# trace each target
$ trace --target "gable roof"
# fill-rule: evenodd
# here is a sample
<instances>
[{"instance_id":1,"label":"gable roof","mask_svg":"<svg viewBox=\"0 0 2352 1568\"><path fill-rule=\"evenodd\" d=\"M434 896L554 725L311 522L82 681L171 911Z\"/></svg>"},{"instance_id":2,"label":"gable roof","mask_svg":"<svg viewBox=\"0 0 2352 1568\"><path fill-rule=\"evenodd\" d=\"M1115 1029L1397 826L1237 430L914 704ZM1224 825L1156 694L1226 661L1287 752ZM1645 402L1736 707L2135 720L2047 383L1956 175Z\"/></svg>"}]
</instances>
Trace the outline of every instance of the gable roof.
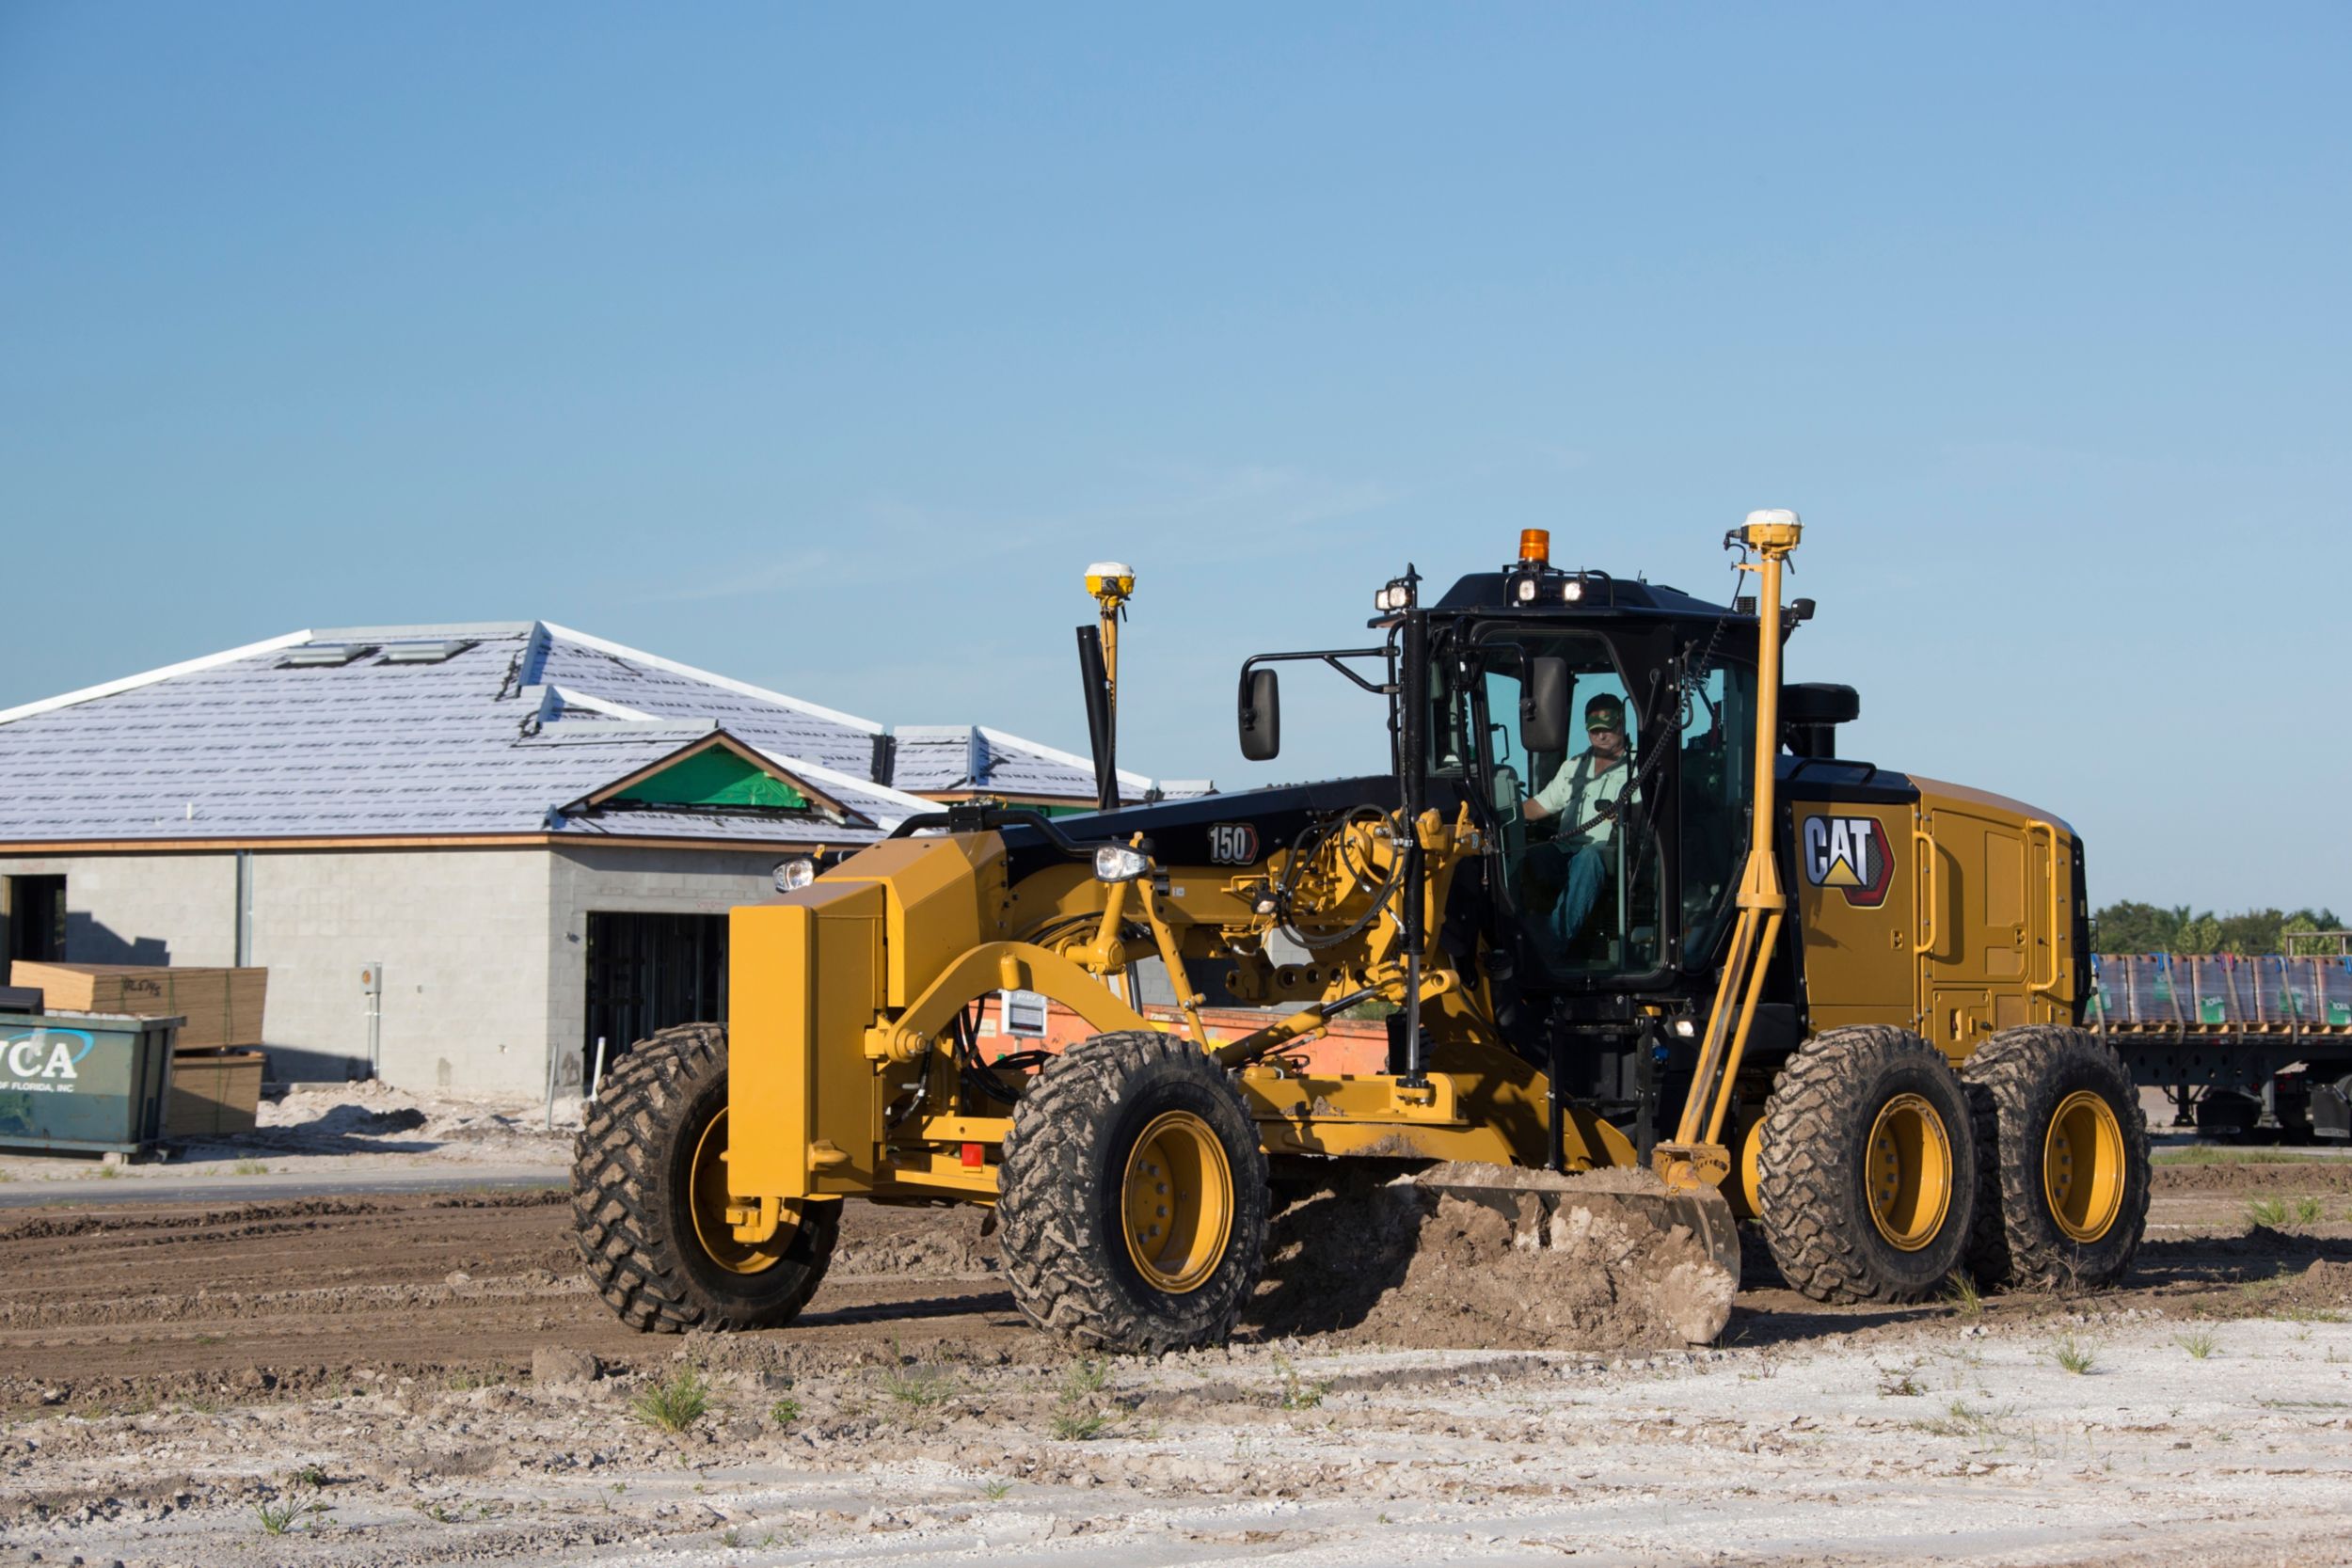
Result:
<instances>
[{"instance_id":1,"label":"gable roof","mask_svg":"<svg viewBox=\"0 0 2352 1568\"><path fill-rule=\"evenodd\" d=\"M760 810L819 816L834 823L872 824L836 796L790 772L782 763L740 743L723 730L715 730L612 781L563 808L566 816L604 812L660 809L742 814ZM813 778L823 770L806 768Z\"/></svg>"},{"instance_id":2,"label":"gable roof","mask_svg":"<svg viewBox=\"0 0 2352 1568\"><path fill-rule=\"evenodd\" d=\"M295 633L0 712L0 844L548 834L849 844L869 841L933 802L871 781L882 725L543 623L345 628ZM799 819L773 811L596 811L586 798L720 732L834 807ZM295 650L331 644L356 653L335 663L289 663Z\"/></svg>"}]
</instances>

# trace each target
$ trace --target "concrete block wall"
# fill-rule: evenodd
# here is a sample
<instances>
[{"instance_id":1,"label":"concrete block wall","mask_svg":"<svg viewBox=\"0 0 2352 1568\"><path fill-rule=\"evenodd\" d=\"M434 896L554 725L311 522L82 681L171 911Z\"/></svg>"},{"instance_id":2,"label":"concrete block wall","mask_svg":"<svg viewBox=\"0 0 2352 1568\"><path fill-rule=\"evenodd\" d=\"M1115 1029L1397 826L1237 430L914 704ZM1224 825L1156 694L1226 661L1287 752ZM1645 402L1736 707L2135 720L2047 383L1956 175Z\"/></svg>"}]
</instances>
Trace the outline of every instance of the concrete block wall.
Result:
<instances>
[{"instance_id":1,"label":"concrete block wall","mask_svg":"<svg viewBox=\"0 0 2352 1568\"><path fill-rule=\"evenodd\" d=\"M418 1090L529 1100L545 1094L551 1061L564 1088L578 1089L586 1011L585 916L592 911L723 914L736 905L773 896L772 869L788 852L587 847L540 848L292 850L252 851L251 962L271 970L264 1032L280 1077L341 1079L362 1071L370 1052L363 967L382 965L380 1073L389 1084ZM223 966L235 961L236 857L230 851L0 858L0 875L66 875L69 961Z\"/></svg>"},{"instance_id":2,"label":"concrete block wall","mask_svg":"<svg viewBox=\"0 0 2352 1568\"><path fill-rule=\"evenodd\" d=\"M67 907L66 962L226 966L235 956L235 863L232 852L204 853L83 855L53 857L0 857L0 876L65 876Z\"/></svg>"},{"instance_id":3,"label":"concrete block wall","mask_svg":"<svg viewBox=\"0 0 2352 1568\"><path fill-rule=\"evenodd\" d=\"M551 852L547 943L550 957L546 1043L567 1085L577 1085L587 1008L586 915L592 911L724 914L736 905L774 897L773 869L792 853L783 849L752 851L568 846Z\"/></svg>"},{"instance_id":4,"label":"concrete block wall","mask_svg":"<svg viewBox=\"0 0 2352 1568\"><path fill-rule=\"evenodd\" d=\"M269 968L268 1030L273 1047L362 1064L368 1059L368 1009L361 974L370 963L382 965L380 1074L389 1085L421 1091L529 1100L546 1092L548 1008L547 910L549 855L535 848L257 851L253 857L252 961Z\"/></svg>"}]
</instances>

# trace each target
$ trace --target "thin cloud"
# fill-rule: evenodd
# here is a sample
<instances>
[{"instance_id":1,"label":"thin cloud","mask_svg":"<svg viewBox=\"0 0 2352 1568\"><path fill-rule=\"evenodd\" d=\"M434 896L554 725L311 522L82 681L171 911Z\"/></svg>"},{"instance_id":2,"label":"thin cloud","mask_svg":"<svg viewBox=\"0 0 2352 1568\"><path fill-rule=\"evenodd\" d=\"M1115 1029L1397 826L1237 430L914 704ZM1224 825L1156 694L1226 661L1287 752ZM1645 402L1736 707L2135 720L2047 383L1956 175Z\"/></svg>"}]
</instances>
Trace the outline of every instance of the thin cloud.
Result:
<instances>
[{"instance_id":1,"label":"thin cloud","mask_svg":"<svg viewBox=\"0 0 2352 1568\"><path fill-rule=\"evenodd\" d=\"M1181 532L1189 548L1247 541L1258 551L1312 531L1394 504L1398 494L1376 481L1335 479L1283 465L1245 465L1224 468L1173 467L1160 471L1143 493L1052 515L1009 515L880 495L864 505L858 517L833 526L836 535L859 541L854 554L834 546L735 562L716 573L649 594L655 602L709 601L803 592L813 578L839 587L875 582L918 560L931 572L969 570L1023 551L1054 547L1097 549L1105 538L1132 531Z\"/></svg>"}]
</instances>

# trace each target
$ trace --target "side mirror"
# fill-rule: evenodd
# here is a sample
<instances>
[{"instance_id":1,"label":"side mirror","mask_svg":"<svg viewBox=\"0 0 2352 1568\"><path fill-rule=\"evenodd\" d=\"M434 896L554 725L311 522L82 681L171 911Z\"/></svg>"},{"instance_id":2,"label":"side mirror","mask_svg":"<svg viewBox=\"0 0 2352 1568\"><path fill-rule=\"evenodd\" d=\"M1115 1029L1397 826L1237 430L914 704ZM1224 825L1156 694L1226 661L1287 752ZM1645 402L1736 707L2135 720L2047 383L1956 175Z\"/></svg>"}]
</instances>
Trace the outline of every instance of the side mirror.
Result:
<instances>
[{"instance_id":1,"label":"side mirror","mask_svg":"<svg viewBox=\"0 0 2352 1568\"><path fill-rule=\"evenodd\" d=\"M1520 736L1522 750L1529 755L1564 752L1568 745L1570 679L1565 659L1555 657L1538 657L1531 659L1520 703Z\"/></svg>"},{"instance_id":2,"label":"side mirror","mask_svg":"<svg viewBox=\"0 0 2352 1568\"><path fill-rule=\"evenodd\" d=\"M1279 751L1279 704L1277 675L1272 669L1261 668L1247 673L1243 679L1238 703L1239 744L1245 759L1258 763L1273 759Z\"/></svg>"}]
</instances>

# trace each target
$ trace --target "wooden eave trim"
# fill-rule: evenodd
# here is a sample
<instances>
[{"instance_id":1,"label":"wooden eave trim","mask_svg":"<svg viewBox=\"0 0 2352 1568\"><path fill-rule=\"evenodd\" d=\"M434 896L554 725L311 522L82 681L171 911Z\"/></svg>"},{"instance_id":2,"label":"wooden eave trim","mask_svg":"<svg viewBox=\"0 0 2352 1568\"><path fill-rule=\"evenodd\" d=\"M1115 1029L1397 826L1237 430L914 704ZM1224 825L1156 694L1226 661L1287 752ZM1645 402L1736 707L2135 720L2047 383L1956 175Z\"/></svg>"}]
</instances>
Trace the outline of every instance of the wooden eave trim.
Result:
<instances>
[{"instance_id":1,"label":"wooden eave trim","mask_svg":"<svg viewBox=\"0 0 2352 1568\"><path fill-rule=\"evenodd\" d=\"M215 853L245 850L260 851L379 850L453 848L550 847L595 846L655 848L814 852L865 847L864 841L839 842L815 835L805 839L751 840L590 833L526 833L522 834L396 835L141 840L130 839L0 843L0 858L42 858L105 853Z\"/></svg>"},{"instance_id":2,"label":"wooden eave trim","mask_svg":"<svg viewBox=\"0 0 2352 1568\"><path fill-rule=\"evenodd\" d=\"M1034 795L1015 795L991 790L952 790L948 791L911 791L928 800L942 803L960 802L984 798L1003 800L1009 804L1070 806L1083 806L1090 810L1096 809L1096 802L1089 798Z\"/></svg>"}]
</instances>

